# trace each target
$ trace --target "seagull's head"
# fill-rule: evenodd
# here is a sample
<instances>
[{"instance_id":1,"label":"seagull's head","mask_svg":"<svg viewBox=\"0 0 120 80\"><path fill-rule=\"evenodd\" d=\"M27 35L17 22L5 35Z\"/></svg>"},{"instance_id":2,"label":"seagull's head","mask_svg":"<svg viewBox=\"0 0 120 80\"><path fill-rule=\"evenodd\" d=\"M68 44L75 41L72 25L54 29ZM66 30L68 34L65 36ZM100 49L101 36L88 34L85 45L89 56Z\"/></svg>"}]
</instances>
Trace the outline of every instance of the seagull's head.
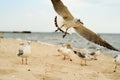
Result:
<instances>
[{"instance_id":1,"label":"seagull's head","mask_svg":"<svg viewBox=\"0 0 120 80\"><path fill-rule=\"evenodd\" d=\"M74 21L75 23L80 22L80 19L75 18Z\"/></svg>"},{"instance_id":2,"label":"seagull's head","mask_svg":"<svg viewBox=\"0 0 120 80\"><path fill-rule=\"evenodd\" d=\"M83 24L83 22L79 19L75 18L74 21L75 23L79 23Z\"/></svg>"}]
</instances>

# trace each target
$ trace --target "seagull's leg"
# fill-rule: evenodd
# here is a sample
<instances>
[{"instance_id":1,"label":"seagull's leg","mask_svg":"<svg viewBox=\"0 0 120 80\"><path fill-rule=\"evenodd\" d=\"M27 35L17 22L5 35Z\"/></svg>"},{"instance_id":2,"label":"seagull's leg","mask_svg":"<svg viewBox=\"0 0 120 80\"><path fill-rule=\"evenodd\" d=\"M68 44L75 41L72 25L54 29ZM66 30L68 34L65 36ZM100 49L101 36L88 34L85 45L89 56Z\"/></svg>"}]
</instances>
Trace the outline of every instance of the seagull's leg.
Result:
<instances>
[{"instance_id":1,"label":"seagull's leg","mask_svg":"<svg viewBox=\"0 0 120 80\"><path fill-rule=\"evenodd\" d=\"M97 56L94 56L94 60L97 60Z\"/></svg>"},{"instance_id":2,"label":"seagull's leg","mask_svg":"<svg viewBox=\"0 0 120 80\"><path fill-rule=\"evenodd\" d=\"M66 31L68 31L69 27L68 27L64 33L63 38L68 34L70 34Z\"/></svg>"},{"instance_id":3,"label":"seagull's leg","mask_svg":"<svg viewBox=\"0 0 120 80\"><path fill-rule=\"evenodd\" d=\"M25 58L26 62L26 66L28 64L27 61L27 57Z\"/></svg>"},{"instance_id":4,"label":"seagull's leg","mask_svg":"<svg viewBox=\"0 0 120 80\"><path fill-rule=\"evenodd\" d=\"M116 63L114 70L114 72L116 72L117 66L117 65Z\"/></svg>"},{"instance_id":5,"label":"seagull's leg","mask_svg":"<svg viewBox=\"0 0 120 80\"><path fill-rule=\"evenodd\" d=\"M81 61L81 66L83 66L82 59Z\"/></svg>"},{"instance_id":6,"label":"seagull's leg","mask_svg":"<svg viewBox=\"0 0 120 80\"><path fill-rule=\"evenodd\" d=\"M85 58L85 66L87 66L87 62Z\"/></svg>"},{"instance_id":7,"label":"seagull's leg","mask_svg":"<svg viewBox=\"0 0 120 80\"><path fill-rule=\"evenodd\" d=\"M24 61L22 57L22 63L23 65L23 61Z\"/></svg>"},{"instance_id":8,"label":"seagull's leg","mask_svg":"<svg viewBox=\"0 0 120 80\"><path fill-rule=\"evenodd\" d=\"M67 59L66 58L66 56L64 54L63 60Z\"/></svg>"}]
</instances>

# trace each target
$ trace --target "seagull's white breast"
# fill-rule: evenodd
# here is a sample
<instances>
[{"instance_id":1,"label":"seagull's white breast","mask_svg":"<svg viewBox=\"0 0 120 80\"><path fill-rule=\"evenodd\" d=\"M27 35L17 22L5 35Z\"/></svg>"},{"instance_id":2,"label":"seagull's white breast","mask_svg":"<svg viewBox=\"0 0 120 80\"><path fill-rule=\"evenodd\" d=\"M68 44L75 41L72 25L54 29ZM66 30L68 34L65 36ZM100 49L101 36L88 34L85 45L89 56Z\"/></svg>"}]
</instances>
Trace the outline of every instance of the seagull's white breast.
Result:
<instances>
[{"instance_id":1,"label":"seagull's white breast","mask_svg":"<svg viewBox=\"0 0 120 80\"><path fill-rule=\"evenodd\" d=\"M65 47L61 47L57 50L64 55L68 55L73 52L72 51L72 50Z\"/></svg>"},{"instance_id":2,"label":"seagull's white breast","mask_svg":"<svg viewBox=\"0 0 120 80\"><path fill-rule=\"evenodd\" d=\"M23 55L19 55L22 57L28 57L30 55L31 51L31 46L29 45L23 45L25 46L21 46L20 49L23 50Z\"/></svg>"}]
</instances>

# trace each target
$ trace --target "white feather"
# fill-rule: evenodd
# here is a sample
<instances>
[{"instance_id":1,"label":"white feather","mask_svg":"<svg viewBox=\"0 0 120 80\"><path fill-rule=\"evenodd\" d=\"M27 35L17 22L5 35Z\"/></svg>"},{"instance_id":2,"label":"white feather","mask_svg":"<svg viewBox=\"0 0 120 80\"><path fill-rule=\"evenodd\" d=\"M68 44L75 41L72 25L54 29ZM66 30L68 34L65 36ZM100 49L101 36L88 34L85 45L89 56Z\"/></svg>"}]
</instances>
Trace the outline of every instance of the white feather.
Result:
<instances>
[{"instance_id":1,"label":"white feather","mask_svg":"<svg viewBox=\"0 0 120 80\"><path fill-rule=\"evenodd\" d=\"M18 56L22 57L25 58L25 57L29 57L29 56L31 52L31 46L28 44L25 45L24 43L22 46L21 44L19 50L22 50L23 52L23 54ZM19 55L19 52L18 53Z\"/></svg>"},{"instance_id":2,"label":"white feather","mask_svg":"<svg viewBox=\"0 0 120 80\"><path fill-rule=\"evenodd\" d=\"M63 55L68 56L71 52L72 54L72 50L67 48L68 47L60 47L58 50L58 52L62 53Z\"/></svg>"}]
</instances>

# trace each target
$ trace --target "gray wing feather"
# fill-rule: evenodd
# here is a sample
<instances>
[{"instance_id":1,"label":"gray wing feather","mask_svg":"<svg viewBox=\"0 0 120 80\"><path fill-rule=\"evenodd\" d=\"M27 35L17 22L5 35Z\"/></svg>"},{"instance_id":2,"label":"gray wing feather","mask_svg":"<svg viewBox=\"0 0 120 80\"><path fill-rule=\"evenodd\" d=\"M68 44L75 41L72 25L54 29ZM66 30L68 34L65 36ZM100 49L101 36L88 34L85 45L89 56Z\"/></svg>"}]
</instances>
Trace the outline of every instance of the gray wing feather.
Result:
<instances>
[{"instance_id":1,"label":"gray wing feather","mask_svg":"<svg viewBox=\"0 0 120 80\"><path fill-rule=\"evenodd\" d=\"M61 0L51 0L51 1L56 12L65 20L73 20L74 18L67 8L62 2Z\"/></svg>"},{"instance_id":2,"label":"gray wing feather","mask_svg":"<svg viewBox=\"0 0 120 80\"><path fill-rule=\"evenodd\" d=\"M88 29L82 25L80 23L79 27L74 27L75 31L80 35L86 39L94 43L105 47L112 50L119 51L119 50L110 45L108 42L104 40L98 35L92 31Z\"/></svg>"}]
</instances>

